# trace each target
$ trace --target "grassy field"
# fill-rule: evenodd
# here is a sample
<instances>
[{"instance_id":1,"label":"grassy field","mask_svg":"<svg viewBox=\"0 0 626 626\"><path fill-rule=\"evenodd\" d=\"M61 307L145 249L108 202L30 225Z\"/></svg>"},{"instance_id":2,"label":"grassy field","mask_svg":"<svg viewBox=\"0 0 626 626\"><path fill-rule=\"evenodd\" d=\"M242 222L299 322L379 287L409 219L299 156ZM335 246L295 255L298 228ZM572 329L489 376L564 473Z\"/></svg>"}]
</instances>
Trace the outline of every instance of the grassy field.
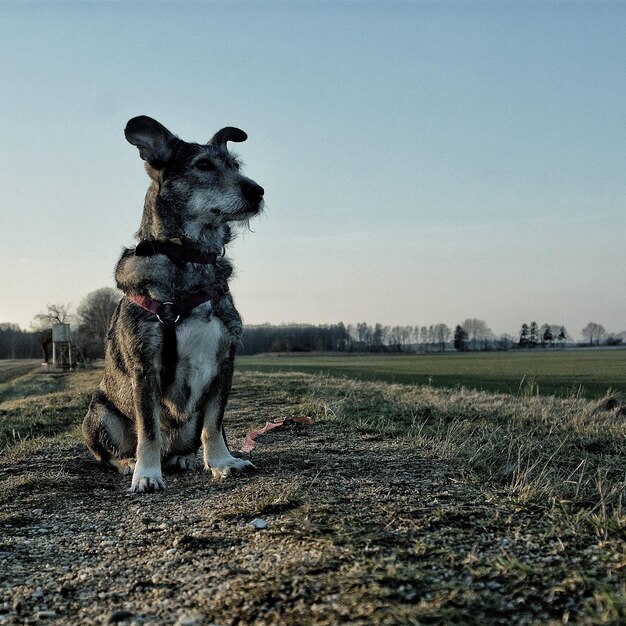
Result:
<instances>
[{"instance_id":1,"label":"grassy field","mask_svg":"<svg viewBox=\"0 0 626 626\"><path fill-rule=\"evenodd\" d=\"M36 360L0 360L0 384L14 380L21 375L31 371L37 367L40 362Z\"/></svg>"},{"instance_id":2,"label":"grassy field","mask_svg":"<svg viewBox=\"0 0 626 626\"><path fill-rule=\"evenodd\" d=\"M544 395L579 395L590 398L600 397L610 390L626 393L626 350L553 350L555 351L468 353L460 354L426 355L369 355L365 356L269 355L241 356L237 361L237 368L241 371L282 372L296 371L308 373L317 372L334 376L344 376L357 379L452 388L462 385L481 390L517 394L531 390Z\"/></svg>"},{"instance_id":3,"label":"grassy field","mask_svg":"<svg viewBox=\"0 0 626 626\"><path fill-rule=\"evenodd\" d=\"M130 479L101 468L85 450L78 428L102 372L98 369L59 374L13 368L10 374L0 366L0 624L183 624L334 625L343 622L361 626L441 624L488 625L626 624L626 425L624 405L569 397L483 393L462 387L453 389L352 380L315 374L237 372L225 422L231 447L238 448L248 430L280 417L308 415L312 425L284 427L260 438L250 456L258 472L218 482L200 467L183 475L167 475L165 493L146 495L128 494ZM261 517L267 529L258 532L250 523Z\"/></svg>"}]
</instances>

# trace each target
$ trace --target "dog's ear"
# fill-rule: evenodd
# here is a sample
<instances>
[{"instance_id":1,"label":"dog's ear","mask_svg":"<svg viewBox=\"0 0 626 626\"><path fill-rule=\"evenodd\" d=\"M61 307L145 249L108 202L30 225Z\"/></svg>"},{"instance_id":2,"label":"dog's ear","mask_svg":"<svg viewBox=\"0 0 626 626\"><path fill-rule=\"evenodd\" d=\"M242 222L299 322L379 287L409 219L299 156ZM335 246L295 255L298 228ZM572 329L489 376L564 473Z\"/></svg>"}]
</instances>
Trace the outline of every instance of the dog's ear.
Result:
<instances>
[{"instance_id":1,"label":"dog's ear","mask_svg":"<svg viewBox=\"0 0 626 626\"><path fill-rule=\"evenodd\" d=\"M218 131L208 143L210 144L227 150L227 141L242 142L247 139L247 135L243 130L233 127L225 127Z\"/></svg>"},{"instance_id":2,"label":"dog's ear","mask_svg":"<svg viewBox=\"0 0 626 626\"><path fill-rule=\"evenodd\" d=\"M171 157L174 145L180 140L161 124L157 121L147 116L139 116L129 120L124 131L127 141L139 149L141 158L154 168L158 170L163 168L167 163Z\"/></svg>"}]
</instances>

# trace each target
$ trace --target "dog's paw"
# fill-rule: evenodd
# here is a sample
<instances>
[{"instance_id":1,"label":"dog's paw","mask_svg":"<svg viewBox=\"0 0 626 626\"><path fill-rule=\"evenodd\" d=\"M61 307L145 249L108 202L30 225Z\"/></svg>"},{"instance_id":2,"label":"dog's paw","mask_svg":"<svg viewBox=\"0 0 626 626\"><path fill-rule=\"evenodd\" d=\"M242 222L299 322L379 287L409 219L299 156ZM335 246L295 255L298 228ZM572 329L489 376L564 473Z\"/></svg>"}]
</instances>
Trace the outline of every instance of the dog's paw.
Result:
<instances>
[{"instance_id":1,"label":"dog's paw","mask_svg":"<svg viewBox=\"0 0 626 626\"><path fill-rule=\"evenodd\" d=\"M166 469L170 472L177 473L185 472L193 469L196 464L196 453L186 455L175 455L168 459L165 465Z\"/></svg>"},{"instance_id":2,"label":"dog's paw","mask_svg":"<svg viewBox=\"0 0 626 626\"><path fill-rule=\"evenodd\" d=\"M154 493L162 491L166 488L162 478L159 476L133 476L131 487L129 491L132 493Z\"/></svg>"},{"instance_id":3,"label":"dog's paw","mask_svg":"<svg viewBox=\"0 0 626 626\"><path fill-rule=\"evenodd\" d=\"M233 475L251 472L256 470L256 468L250 461L234 457L230 457L222 462L210 465L210 467L213 477L217 479L223 479Z\"/></svg>"},{"instance_id":4,"label":"dog's paw","mask_svg":"<svg viewBox=\"0 0 626 626\"><path fill-rule=\"evenodd\" d=\"M133 473L135 465L134 460L130 459L118 460L120 459L111 458L113 459L109 459L108 463L115 468L116 468L119 473L124 476L127 476Z\"/></svg>"}]
</instances>

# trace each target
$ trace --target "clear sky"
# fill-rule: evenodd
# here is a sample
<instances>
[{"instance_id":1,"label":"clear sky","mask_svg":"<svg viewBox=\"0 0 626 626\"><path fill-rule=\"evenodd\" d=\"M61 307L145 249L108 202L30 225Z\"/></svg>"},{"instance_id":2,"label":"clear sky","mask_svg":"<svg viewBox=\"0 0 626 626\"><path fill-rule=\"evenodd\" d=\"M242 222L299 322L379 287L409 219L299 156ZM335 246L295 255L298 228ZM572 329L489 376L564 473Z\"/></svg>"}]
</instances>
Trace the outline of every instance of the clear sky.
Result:
<instances>
[{"instance_id":1,"label":"clear sky","mask_svg":"<svg viewBox=\"0 0 626 626\"><path fill-rule=\"evenodd\" d=\"M25 326L49 303L71 303L74 309L88 292L113 284L113 268L122 247L133 243L148 182L136 150L123 139L126 120L142 113L156 118L185 140L202 141L227 124L245 129L250 139L237 147L250 176L266 188L267 211L230 248L238 272L231 288L245 322L371 323L425 325L442 322L452 326L471 316L484 319L495 333L516 333L523 322L564 324L574 337L591 320L615 332L626 330L626 2L585 2L0 2L0 234L0 320Z\"/></svg>"}]
</instances>

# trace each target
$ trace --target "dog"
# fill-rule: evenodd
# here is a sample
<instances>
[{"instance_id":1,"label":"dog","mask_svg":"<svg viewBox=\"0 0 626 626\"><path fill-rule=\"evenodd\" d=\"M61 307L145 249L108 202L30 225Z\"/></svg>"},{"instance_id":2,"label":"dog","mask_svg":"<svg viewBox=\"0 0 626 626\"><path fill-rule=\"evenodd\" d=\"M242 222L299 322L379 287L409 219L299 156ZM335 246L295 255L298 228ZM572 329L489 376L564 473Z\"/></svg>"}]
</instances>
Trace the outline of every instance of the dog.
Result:
<instances>
[{"instance_id":1,"label":"dog","mask_svg":"<svg viewBox=\"0 0 626 626\"><path fill-rule=\"evenodd\" d=\"M227 285L233 268L224 251L231 238L231 224L245 224L264 209L264 188L241 173L238 158L229 152L227 142L245 142L247 134L234 126L220 129L207 144L189 143L178 138L159 122L145 115L131 119L124 130L127 141L137 147L151 181L146 197L136 247L124 249L115 271L116 285L125 293L114 314L107 337L104 376L91 401L82 428L86 443L96 459L132 476L130 492L151 493L164 490L162 465L176 472L192 469L201 445L205 468L218 478L254 469L252 462L230 455L223 426L224 413L232 382L235 354L243 326Z\"/></svg>"}]
</instances>

